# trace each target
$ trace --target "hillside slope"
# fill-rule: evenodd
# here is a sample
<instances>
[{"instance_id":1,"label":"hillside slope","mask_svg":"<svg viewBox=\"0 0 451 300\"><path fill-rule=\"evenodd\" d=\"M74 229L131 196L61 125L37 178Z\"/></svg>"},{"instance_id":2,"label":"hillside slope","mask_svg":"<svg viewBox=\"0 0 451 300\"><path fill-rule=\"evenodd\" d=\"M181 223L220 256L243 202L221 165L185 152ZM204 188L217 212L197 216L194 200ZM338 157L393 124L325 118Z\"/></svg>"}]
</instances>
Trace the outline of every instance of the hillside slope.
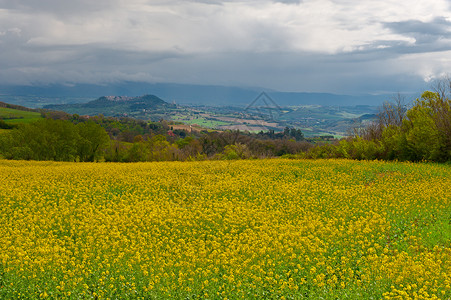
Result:
<instances>
[{"instance_id":1,"label":"hillside slope","mask_svg":"<svg viewBox=\"0 0 451 300\"><path fill-rule=\"evenodd\" d=\"M0 119L6 123L10 124L27 123L35 121L42 118L40 112L37 110L17 105L5 103L6 102L0 102Z\"/></svg>"}]
</instances>

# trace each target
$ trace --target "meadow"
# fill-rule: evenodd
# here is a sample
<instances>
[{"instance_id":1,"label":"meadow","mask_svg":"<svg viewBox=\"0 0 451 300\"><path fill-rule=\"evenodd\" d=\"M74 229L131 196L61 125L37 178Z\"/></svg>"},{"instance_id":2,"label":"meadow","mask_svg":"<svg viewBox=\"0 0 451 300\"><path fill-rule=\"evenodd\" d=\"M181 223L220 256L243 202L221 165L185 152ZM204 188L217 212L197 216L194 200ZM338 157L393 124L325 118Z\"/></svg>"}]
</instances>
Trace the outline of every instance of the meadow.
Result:
<instances>
[{"instance_id":1,"label":"meadow","mask_svg":"<svg viewBox=\"0 0 451 300\"><path fill-rule=\"evenodd\" d=\"M0 107L0 119L2 119L9 124L31 123L32 122L36 121L43 118L39 112L28 111L24 111L10 108L3 107Z\"/></svg>"},{"instance_id":2,"label":"meadow","mask_svg":"<svg viewBox=\"0 0 451 300\"><path fill-rule=\"evenodd\" d=\"M129 164L36 162L0 160L0 299L6 299L264 299L451 299L451 165L340 160L299 160L269 159L263 160L134 163Z\"/></svg>"}]
</instances>

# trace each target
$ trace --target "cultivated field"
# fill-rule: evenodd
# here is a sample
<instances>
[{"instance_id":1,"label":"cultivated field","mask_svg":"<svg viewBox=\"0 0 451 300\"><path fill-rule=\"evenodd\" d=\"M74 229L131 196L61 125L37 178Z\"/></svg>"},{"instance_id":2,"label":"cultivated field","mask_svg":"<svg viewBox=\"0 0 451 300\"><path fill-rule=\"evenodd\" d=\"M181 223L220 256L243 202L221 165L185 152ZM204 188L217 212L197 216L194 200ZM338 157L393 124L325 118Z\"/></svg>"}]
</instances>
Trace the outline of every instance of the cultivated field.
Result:
<instances>
[{"instance_id":1,"label":"cultivated field","mask_svg":"<svg viewBox=\"0 0 451 300\"><path fill-rule=\"evenodd\" d=\"M323 160L275 160L140 163L131 164L0 161L0 298L110 299L190 299L194 298L233 299L366 299L451 298L451 167L447 165Z\"/></svg>"}]
</instances>

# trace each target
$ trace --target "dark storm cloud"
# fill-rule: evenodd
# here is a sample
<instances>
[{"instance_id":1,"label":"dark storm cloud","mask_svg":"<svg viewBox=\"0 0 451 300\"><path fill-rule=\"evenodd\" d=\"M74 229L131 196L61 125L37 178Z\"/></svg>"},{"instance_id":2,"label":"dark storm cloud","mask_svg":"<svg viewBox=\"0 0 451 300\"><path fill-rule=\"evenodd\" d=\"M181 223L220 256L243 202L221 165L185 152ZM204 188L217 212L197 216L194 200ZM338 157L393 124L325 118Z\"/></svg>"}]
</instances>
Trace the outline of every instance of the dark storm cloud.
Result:
<instances>
[{"instance_id":1,"label":"dark storm cloud","mask_svg":"<svg viewBox=\"0 0 451 300\"><path fill-rule=\"evenodd\" d=\"M277 2L287 4L298 4L304 1L302 0L273 0L273 2Z\"/></svg>"},{"instance_id":2,"label":"dark storm cloud","mask_svg":"<svg viewBox=\"0 0 451 300\"><path fill-rule=\"evenodd\" d=\"M301 53L297 54L279 52L275 53L259 53L255 54L241 53L231 56L213 54L205 56L179 60L175 59L169 62L173 67L178 67L180 71L180 79L197 80L196 76L202 76L208 83L213 84L217 80L226 85L241 85L245 83L252 86L265 86L280 90L305 91L317 92L324 91L351 91L355 93L364 93L370 91L379 92L412 90L421 86L422 79L412 75L404 76L405 69L394 58L380 59L363 59L355 61L351 60L351 55L328 55L312 53ZM202 73L193 73L189 71L193 69L202 69ZM169 64L165 63L160 66L166 66ZM160 74L165 74L163 69Z\"/></svg>"},{"instance_id":3,"label":"dark storm cloud","mask_svg":"<svg viewBox=\"0 0 451 300\"><path fill-rule=\"evenodd\" d=\"M385 26L394 32L400 34L407 36L414 37L416 45L429 44L433 47L436 47L433 43L439 40L444 39L451 40L451 22L442 17L440 17L428 22L424 22L417 20L410 20L398 22L393 22L385 23Z\"/></svg>"},{"instance_id":4,"label":"dark storm cloud","mask_svg":"<svg viewBox=\"0 0 451 300\"><path fill-rule=\"evenodd\" d=\"M21 1L13 0L0 0L0 8L8 9L25 12L34 13L44 12L59 15L74 15L80 13L91 13L116 7L119 1L117 0L98 0L94 1L88 0L75 0L71 1L53 0L19 0Z\"/></svg>"}]
</instances>

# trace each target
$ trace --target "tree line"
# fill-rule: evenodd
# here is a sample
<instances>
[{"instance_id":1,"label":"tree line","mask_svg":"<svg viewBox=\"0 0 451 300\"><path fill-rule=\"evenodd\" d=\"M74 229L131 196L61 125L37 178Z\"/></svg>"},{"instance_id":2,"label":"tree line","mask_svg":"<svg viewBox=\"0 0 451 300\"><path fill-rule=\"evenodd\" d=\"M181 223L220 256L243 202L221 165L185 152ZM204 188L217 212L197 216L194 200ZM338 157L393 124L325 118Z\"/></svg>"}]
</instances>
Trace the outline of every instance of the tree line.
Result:
<instances>
[{"instance_id":1,"label":"tree line","mask_svg":"<svg viewBox=\"0 0 451 300\"><path fill-rule=\"evenodd\" d=\"M6 159L31 160L78 161L82 162L93 161L126 162L181 160L265 158L299 153L306 150L312 145L305 141L301 130L286 127L282 133L264 132L256 134L241 132L237 130L217 131L189 132L185 130L173 130L170 122L163 120L159 122L149 122L128 118L118 118L98 116L92 117L83 117L62 112L48 111L42 111L44 119L28 124L20 124L0 135L0 155Z\"/></svg>"}]
</instances>

